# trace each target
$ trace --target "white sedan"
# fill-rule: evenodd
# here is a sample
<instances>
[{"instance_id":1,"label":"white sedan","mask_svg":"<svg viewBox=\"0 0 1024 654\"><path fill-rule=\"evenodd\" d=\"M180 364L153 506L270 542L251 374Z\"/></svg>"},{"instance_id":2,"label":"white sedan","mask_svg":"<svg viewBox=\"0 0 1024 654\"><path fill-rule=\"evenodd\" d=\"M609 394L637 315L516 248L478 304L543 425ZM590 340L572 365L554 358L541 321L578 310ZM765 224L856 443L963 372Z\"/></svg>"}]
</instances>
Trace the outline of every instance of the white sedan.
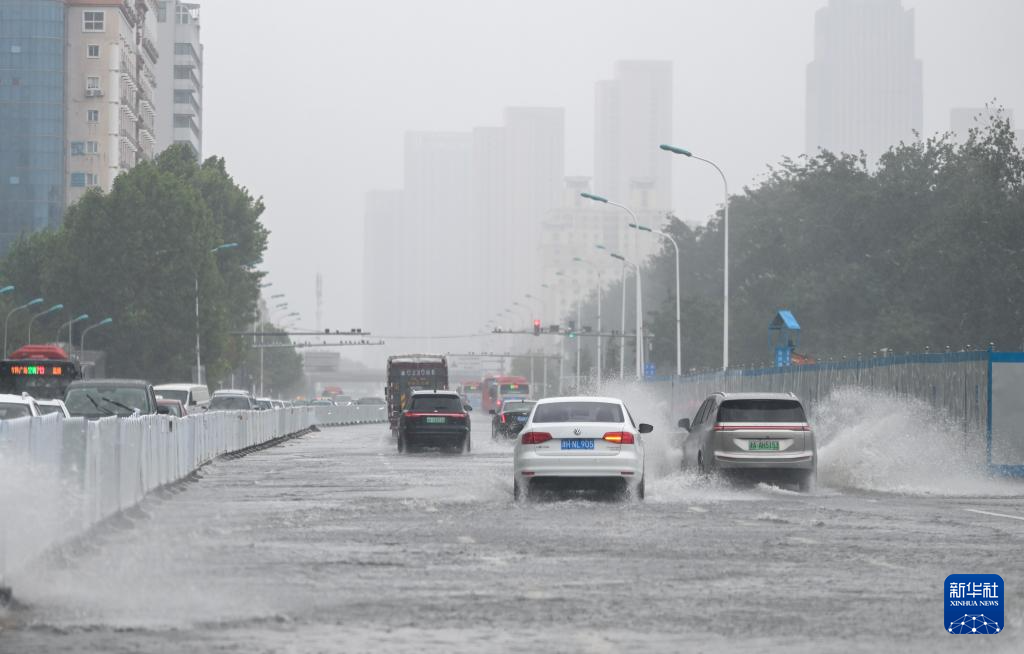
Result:
<instances>
[{"instance_id":1,"label":"white sedan","mask_svg":"<svg viewBox=\"0 0 1024 654\"><path fill-rule=\"evenodd\" d=\"M636 422L622 401L614 398L582 397L546 398L537 402L519 436L514 451L514 493L517 501L530 495L531 487L554 481L612 483L627 490L636 498L643 499L645 492L643 435L653 431L653 426Z\"/></svg>"}]
</instances>

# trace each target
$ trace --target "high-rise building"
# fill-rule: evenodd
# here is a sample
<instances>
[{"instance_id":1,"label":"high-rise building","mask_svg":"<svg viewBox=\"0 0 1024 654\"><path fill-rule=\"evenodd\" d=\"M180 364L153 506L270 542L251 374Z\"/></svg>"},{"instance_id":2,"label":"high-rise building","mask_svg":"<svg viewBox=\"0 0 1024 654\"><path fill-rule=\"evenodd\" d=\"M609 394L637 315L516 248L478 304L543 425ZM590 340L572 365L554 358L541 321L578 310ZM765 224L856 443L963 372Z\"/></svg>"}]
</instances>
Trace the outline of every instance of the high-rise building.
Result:
<instances>
[{"instance_id":1,"label":"high-rise building","mask_svg":"<svg viewBox=\"0 0 1024 654\"><path fill-rule=\"evenodd\" d=\"M396 333L400 325L409 324L409 319L404 315L408 306L401 300L404 278L399 254L407 247L403 240L403 195L401 190L369 191L365 201L363 264L364 294L363 305L363 327L376 335Z\"/></svg>"},{"instance_id":2,"label":"high-rise building","mask_svg":"<svg viewBox=\"0 0 1024 654\"><path fill-rule=\"evenodd\" d=\"M993 119L1009 120L1012 129L1014 125L1014 115L1012 110L989 107L961 107L950 110L950 131L954 133L958 140L965 141L971 128L984 129L988 128Z\"/></svg>"},{"instance_id":3,"label":"high-rise building","mask_svg":"<svg viewBox=\"0 0 1024 654\"><path fill-rule=\"evenodd\" d=\"M159 56L156 43L155 0L67 0L66 61L66 113L65 126L68 148L67 165L66 200L69 205L81 197L89 187L109 191L117 175L154 156L156 143L155 69Z\"/></svg>"},{"instance_id":4,"label":"high-rise building","mask_svg":"<svg viewBox=\"0 0 1024 654\"><path fill-rule=\"evenodd\" d=\"M65 141L64 136L65 104L65 9L63 0L0 0L0 254L4 253L21 234L60 225L64 208Z\"/></svg>"},{"instance_id":5,"label":"high-rise building","mask_svg":"<svg viewBox=\"0 0 1024 654\"><path fill-rule=\"evenodd\" d=\"M203 119L203 47L200 37L200 8L198 4L179 0L158 0L157 5L158 40L160 45L161 57L157 65L157 152L161 151L174 144L187 144L199 159L202 154Z\"/></svg>"},{"instance_id":6,"label":"high-rise building","mask_svg":"<svg viewBox=\"0 0 1024 654\"><path fill-rule=\"evenodd\" d=\"M666 208L671 207L671 158L659 150L659 144L672 143L673 98L673 70L671 61L620 61L615 64L614 79L598 82L596 86L594 188L596 193L627 204L636 180L648 181L653 194L652 205Z\"/></svg>"},{"instance_id":7,"label":"high-rise building","mask_svg":"<svg viewBox=\"0 0 1024 654\"><path fill-rule=\"evenodd\" d=\"M835 152L857 153L863 150L872 161L900 141L911 141L922 129L922 64L915 56L914 12L903 8L901 0L829 0L828 5L818 10L815 19L814 59L807 68L806 125L806 152L815 154L819 148Z\"/></svg>"}]
</instances>

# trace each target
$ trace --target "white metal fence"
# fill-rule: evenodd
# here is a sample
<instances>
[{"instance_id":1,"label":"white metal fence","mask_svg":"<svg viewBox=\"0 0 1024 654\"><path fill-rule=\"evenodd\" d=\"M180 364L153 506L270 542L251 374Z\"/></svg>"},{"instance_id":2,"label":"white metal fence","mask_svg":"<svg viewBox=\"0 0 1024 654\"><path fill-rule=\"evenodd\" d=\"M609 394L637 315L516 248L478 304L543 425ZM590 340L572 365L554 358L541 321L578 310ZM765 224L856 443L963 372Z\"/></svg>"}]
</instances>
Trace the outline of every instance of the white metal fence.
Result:
<instances>
[{"instance_id":1,"label":"white metal fence","mask_svg":"<svg viewBox=\"0 0 1024 654\"><path fill-rule=\"evenodd\" d=\"M82 534L99 522L138 504L152 490L183 479L215 458L303 431L315 425L343 425L386 421L386 409L381 405L296 407L269 411L200 413L183 419L160 416L99 420L63 419L56 415L0 421L0 587L5 577L53 546Z\"/></svg>"}]
</instances>

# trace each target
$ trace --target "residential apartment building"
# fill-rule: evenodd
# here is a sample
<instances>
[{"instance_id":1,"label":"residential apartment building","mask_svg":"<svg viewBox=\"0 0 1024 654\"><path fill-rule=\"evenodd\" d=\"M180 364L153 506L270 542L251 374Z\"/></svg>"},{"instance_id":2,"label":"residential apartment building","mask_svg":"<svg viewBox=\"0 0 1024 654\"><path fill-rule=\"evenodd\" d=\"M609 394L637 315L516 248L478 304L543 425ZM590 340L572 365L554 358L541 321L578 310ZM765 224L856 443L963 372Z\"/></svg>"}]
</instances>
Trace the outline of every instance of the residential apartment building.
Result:
<instances>
[{"instance_id":1,"label":"residential apartment building","mask_svg":"<svg viewBox=\"0 0 1024 654\"><path fill-rule=\"evenodd\" d=\"M615 64L613 79L598 82L595 88L594 193L625 203L637 180L650 181L654 206L672 207L671 170L672 159L659 149L660 144L672 142L673 99L673 67L671 61L620 61Z\"/></svg>"},{"instance_id":2,"label":"residential apartment building","mask_svg":"<svg viewBox=\"0 0 1024 654\"><path fill-rule=\"evenodd\" d=\"M829 0L828 5L818 10L815 19L814 59L807 68L806 127L806 152L814 155L820 148L835 152L858 153L863 150L872 162L894 144L915 139L914 132L921 132L923 119L922 64L915 56L915 19L913 10L904 9L900 0Z\"/></svg>"},{"instance_id":3,"label":"residential apartment building","mask_svg":"<svg viewBox=\"0 0 1024 654\"><path fill-rule=\"evenodd\" d=\"M67 0L66 135L68 145L66 195L68 205L78 200L89 187L110 190L117 175L154 156L156 143L155 69L159 56L156 43L157 36L152 15L155 10L154 0L117 1L113 0Z\"/></svg>"},{"instance_id":4,"label":"residential apartment building","mask_svg":"<svg viewBox=\"0 0 1024 654\"><path fill-rule=\"evenodd\" d=\"M65 171L65 9L63 0L0 0L0 256L23 234L57 226L61 223L64 207Z\"/></svg>"},{"instance_id":5,"label":"residential apartment building","mask_svg":"<svg viewBox=\"0 0 1024 654\"><path fill-rule=\"evenodd\" d=\"M156 20L161 57L157 65L157 153L174 144L187 144L198 158L202 157L203 123L203 46L201 42L200 8L198 4L173 0L157 0Z\"/></svg>"}]
</instances>

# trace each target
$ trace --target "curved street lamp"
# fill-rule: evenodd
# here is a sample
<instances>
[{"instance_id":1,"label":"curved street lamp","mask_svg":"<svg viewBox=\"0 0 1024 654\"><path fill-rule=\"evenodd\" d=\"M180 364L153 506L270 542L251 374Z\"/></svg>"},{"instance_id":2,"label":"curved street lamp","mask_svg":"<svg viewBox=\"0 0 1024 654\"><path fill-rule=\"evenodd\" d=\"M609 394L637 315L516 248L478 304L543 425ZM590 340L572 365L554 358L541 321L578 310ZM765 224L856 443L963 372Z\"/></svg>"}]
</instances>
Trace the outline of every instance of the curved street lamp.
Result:
<instances>
[{"instance_id":1,"label":"curved street lamp","mask_svg":"<svg viewBox=\"0 0 1024 654\"><path fill-rule=\"evenodd\" d=\"M39 313L35 314L30 318L28 326L28 338L27 343L32 344L32 327L35 320L40 317L43 316L60 311L64 308L64 304L57 304L52 306L48 309Z\"/></svg>"},{"instance_id":2,"label":"curved street lamp","mask_svg":"<svg viewBox=\"0 0 1024 654\"><path fill-rule=\"evenodd\" d=\"M663 144L659 148L665 151L703 162L711 166L719 173L724 185L724 209L723 232L724 241L723 278L723 345L722 366L723 370L727 370L729 365L729 208L730 198L726 176L720 167L712 161L695 155L687 149Z\"/></svg>"},{"instance_id":3,"label":"curved street lamp","mask_svg":"<svg viewBox=\"0 0 1024 654\"><path fill-rule=\"evenodd\" d=\"M200 331L199 284L199 275L197 270L195 281L195 308L196 330L196 345L195 347L197 383L202 384L203 382L200 349ZM233 242L221 244L209 250L211 254L215 254L225 250L239 247L238 243ZM265 285L270 287L270 282Z\"/></svg>"},{"instance_id":4,"label":"curved street lamp","mask_svg":"<svg viewBox=\"0 0 1024 654\"><path fill-rule=\"evenodd\" d=\"M602 372L602 301L603 289L602 274L599 266L590 261L577 256L572 261L590 266L596 273L598 282L597 301L597 346L596 357L597 377L596 386L597 392L600 392Z\"/></svg>"},{"instance_id":5,"label":"curved street lamp","mask_svg":"<svg viewBox=\"0 0 1024 654\"><path fill-rule=\"evenodd\" d=\"M7 349L8 341L8 326L10 318L14 313L43 303L45 299L41 298L36 298L24 304L14 308L8 313L5 320L4 339L4 357L6 360L8 351Z\"/></svg>"},{"instance_id":6,"label":"curved street lamp","mask_svg":"<svg viewBox=\"0 0 1024 654\"><path fill-rule=\"evenodd\" d=\"M677 376L682 376L682 352L681 329L680 268L680 253L677 241L664 230L655 231L648 227L634 223L630 223L630 227L640 231L647 232L664 239L668 241L673 245L675 253L676 300L676 332Z\"/></svg>"},{"instance_id":7,"label":"curved street lamp","mask_svg":"<svg viewBox=\"0 0 1024 654\"><path fill-rule=\"evenodd\" d=\"M66 327L68 328L68 332L69 340L68 338L69 349L73 349L72 335L72 326L77 323L89 319L89 314L83 314L64 323L58 328L56 338L59 342L61 332ZM72 355L72 352L68 353Z\"/></svg>"},{"instance_id":8,"label":"curved street lamp","mask_svg":"<svg viewBox=\"0 0 1024 654\"><path fill-rule=\"evenodd\" d=\"M80 336L80 343L79 356L84 358L85 346L85 340L86 334L92 330L112 323L114 319L108 317L95 324L88 327L83 330Z\"/></svg>"}]
</instances>

